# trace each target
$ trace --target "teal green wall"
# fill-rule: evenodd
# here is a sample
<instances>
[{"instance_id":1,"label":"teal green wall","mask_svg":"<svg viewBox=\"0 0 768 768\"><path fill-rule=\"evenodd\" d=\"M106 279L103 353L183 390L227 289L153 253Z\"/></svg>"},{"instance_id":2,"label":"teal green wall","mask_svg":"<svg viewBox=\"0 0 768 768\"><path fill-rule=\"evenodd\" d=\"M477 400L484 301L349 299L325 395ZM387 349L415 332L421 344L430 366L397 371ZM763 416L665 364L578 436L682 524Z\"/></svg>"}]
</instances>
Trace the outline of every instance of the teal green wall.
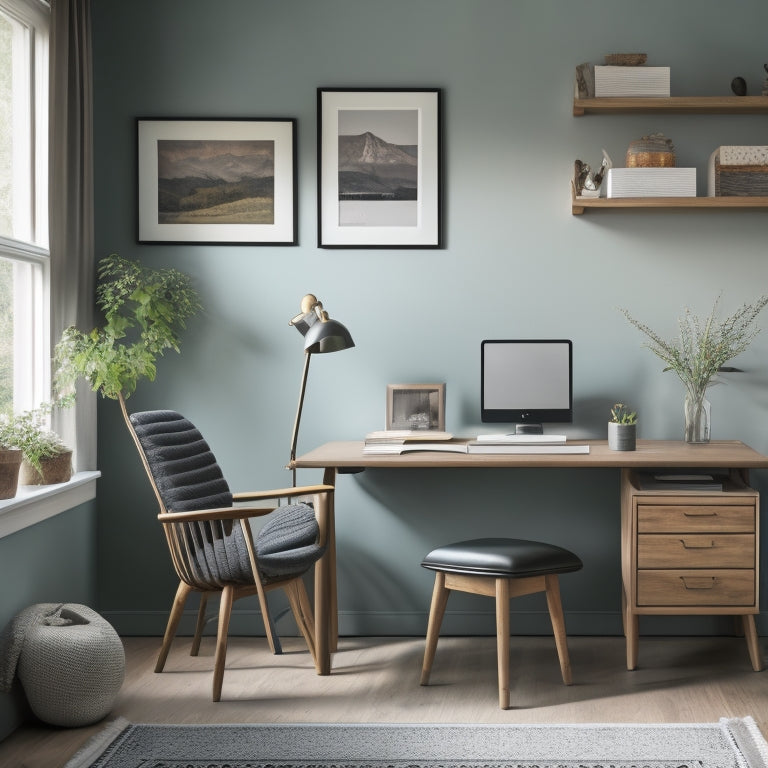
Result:
<instances>
[{"instance_id":1,"label":"teal green wall","mask_svg":"<svg viewBox=\"0 0 768 768\"><path fill-rule=\"evenodd\" d=\"M0 580L3 586L0 590L0 628L4 627L20 610L37 603L69 602L95 606L95 574L96 502L89 502L0 539ZM10 733L30 714L20 687L18 682L10 694L0 694L0 741Z\"/></svg>"},{"instance_id":2,"label":"teal green wall","mask_svg":"<svg viewBox=\"0 0 768 768\"><path fill-rule=\"evenodd\" d=\"M189 324L181 353L162 360L155 384L143 386L128 403L133 410L167 407L183 411L206 433L234 489L289 485L286 462L302 363L301 339L288 324L305 292L314 292L354 334L354 350L313 360L299 446L300 452L331 439L354 439L383 426L387 383L446 381L448 430L468 436L489 429L479 423L479 343L487 337L569 337L575 344L575 419L570 435L604 437L610 404L621 399L639 410L641 438L681 438L683 388L641 344L642 338L616 310L622 306L670 337L684 305L705 314L721 290L726 313L768 290L765 212L610 212L571 216L569 182L574 158L598 164L604 147L620 165L630 141L660 130L675 141L679 166L697 166L700 194L705 192L708 155L720 144L766 144L765 116L572 116L573 67L615 51L646 51L651 64L671 66L674 95L727 95L732 77L745 76L751 95L761 92L768 10L765 0L733 0L726 13L720 0L580 0L131 0L94 0L96 225L97 255L112 253L190 272L202 294L205 312ZM432 579L417 563L431 547L459 537L501 534L545 539L573 548L585 560L584 570L561 581L570 632L619 634L618 474L612 470L477 472L373 472L341 477L337 497L339 600L343 633L418 634L425 629ZM441 87L444 92L446 248L439 250L322 250L316 246L316 91L318 87ZM136 244L135 119L139 117L296 117L298 121L299 245L295 247ZM176 584L155 515L156 506L114 402L102 402L99 411L99 608L123 633L161 633ZM739 438L768 452L768 334L763 334L737 362L748 372L711 391L714 438ZM449 620L452 631L483 632L491 627L490 604L457 597ZM731 623L656 618L641 622L641 631L718 631ZM517 630L534 632L545 627L542 602L518 602ZM262 631L252 606L245 605L235 617L235 631ZM318 473L302 472L300 481L317 481Z\"/></svg>"}]
</instances>

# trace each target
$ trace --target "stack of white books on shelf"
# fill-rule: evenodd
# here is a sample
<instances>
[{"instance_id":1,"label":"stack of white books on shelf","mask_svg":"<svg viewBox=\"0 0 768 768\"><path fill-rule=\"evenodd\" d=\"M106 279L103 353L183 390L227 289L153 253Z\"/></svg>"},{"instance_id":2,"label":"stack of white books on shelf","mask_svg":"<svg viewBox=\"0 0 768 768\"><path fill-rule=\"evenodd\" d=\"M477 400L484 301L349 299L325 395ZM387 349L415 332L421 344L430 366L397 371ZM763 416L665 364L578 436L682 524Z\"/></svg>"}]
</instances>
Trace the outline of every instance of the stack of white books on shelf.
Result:
<instances>
[{"instance_id":1,"label":"stack of white books on shelf","mask_svg":"<svg viewBox=\"0 0 768 768\"><path fill-rule=\"evenodd\" d=\"M658 167L634 167L632 168L612 168L607 171L606 194L608 198L641 197L696 197L696 168Z\"/></svg>"},{"instance_id":2,"label":"stack of white books on shelf","mask_svg":"<svg viewBox=\"0 0 768 768\"><path fill-rule=\"evenodd\" d=\"M594 85L596 97L670 97L670 67L624 66L597 65L594 68Z\"/></svg>"}]
</instances>

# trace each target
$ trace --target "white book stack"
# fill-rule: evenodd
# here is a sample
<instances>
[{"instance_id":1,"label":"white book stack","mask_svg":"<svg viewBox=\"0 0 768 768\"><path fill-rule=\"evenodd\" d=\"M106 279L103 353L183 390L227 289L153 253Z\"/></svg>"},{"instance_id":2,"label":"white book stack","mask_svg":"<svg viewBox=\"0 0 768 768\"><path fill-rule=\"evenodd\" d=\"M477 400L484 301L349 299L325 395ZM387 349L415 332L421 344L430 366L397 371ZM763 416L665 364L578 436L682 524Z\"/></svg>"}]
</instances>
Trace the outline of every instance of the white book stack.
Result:
<instances>
[{"instance_id":1,"label":"white book stack","mask_svg":"<svg viewBox=\"0 0 768 768\"><path fill-rule=\"evenodd\" d=\"M644 197L696 197L696 168L658 167L638 167L636 168L610 168L607 173L607 198Z\"/></svg>"},{"instance_id":2,"label":"white book stack","mask_svg":"<svg viewBox=\"0 0 768 768\"><path fill-rule=\"evenodd\" d=\"M670 97L670 67L623 66L595 65L594 71L595 97Z\"/></svg>"}]
</instances>

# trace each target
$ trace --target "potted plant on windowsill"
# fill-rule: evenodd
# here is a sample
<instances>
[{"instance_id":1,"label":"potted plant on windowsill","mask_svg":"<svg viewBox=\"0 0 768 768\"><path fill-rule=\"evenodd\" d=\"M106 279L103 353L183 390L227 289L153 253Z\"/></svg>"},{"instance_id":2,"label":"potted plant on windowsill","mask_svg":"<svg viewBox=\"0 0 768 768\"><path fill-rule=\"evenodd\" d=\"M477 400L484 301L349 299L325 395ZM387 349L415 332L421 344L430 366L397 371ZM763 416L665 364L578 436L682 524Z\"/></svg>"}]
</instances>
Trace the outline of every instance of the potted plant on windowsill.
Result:
<instances>
[{"instance_id":1,"label":"potted plant on windowsill","mask_svg":"<svg viewBox=\"0 0 768 768\"><path fill-rule=\"evenodd\" d=\"M46 425L46 418L53 408L51 404L45 403L37 408L17 414L7 413L0 415L0 444L14 448L21 453L20 466L17 471L17 484L24 485L54 484L68 481L71 477L72 457L72 450L65 445L58 434L48 429ZM6 498L11 498L15 492Z\"/></svg>"},{"instance_id":2,"label":"potted plant on windowsill","mask_svg":"<svg viewBox=\"0 0 768 768\"><path fill-rule=\"evenodd\" d=\"M13 498L17 492L20 467L23 458L21 450L5 443L1 436L0 438L0 500L9 499Z\"/></svg>"},{"instance_id":3,"label":"potted plant on windowsill","mask_svg":"<svg viewBox=\"0 0 768 768\"><path fill-rule=\"evenodd\" d=\"M611 410L611 419L608 424L608 445L611 450L620 451L634 451L636 448L637 412L631 411L624 403L615 403Z\"/></svg>"},{"instance_id":4,"label":"potted plant on windowsill","mask_svg":"<svg viewBox=\"0 0 768 768\"><path fill-rule=\"evenodd\" d=\"M54 384L59 393L71 393L78 378L84 378L93 390L106 398L118 400L127 419L125 400L135 391L138 381L144 378L154 381L157 360L168 348L179 352L180 335L185 326L185 321L200 309L198 294L192 285L190 277L175 269L154 270L113 253L99 262L96 302L104 317L104 323L86 332L71 326L65 330L55 349L54 358L55 369Z\"/></svg>"}]
</instances>

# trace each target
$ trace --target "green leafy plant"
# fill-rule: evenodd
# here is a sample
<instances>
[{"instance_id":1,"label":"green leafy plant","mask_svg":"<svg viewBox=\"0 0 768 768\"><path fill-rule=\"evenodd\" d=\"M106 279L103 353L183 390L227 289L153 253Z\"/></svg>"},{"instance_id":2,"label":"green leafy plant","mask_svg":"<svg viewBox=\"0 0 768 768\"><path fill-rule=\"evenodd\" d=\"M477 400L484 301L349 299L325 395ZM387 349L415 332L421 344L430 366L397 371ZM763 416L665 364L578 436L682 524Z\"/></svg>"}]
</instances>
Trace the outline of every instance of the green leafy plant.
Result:
<instances>
[{"instance_id":1,"label":"green leafy plant","mask_svg":"<svg viewBox=\"0 0 768 768\"><path fill-rule=\"evenodd\" d=\"M637 424L637 413L629 410L629 409L624 403L616 403L611 409L611 422L619 424Z\"/></svg>"},{"instance_id":2,"label":"green leafy plant","mask_svg":"<svg viewBox=\"0 0 768 768\"><path fill-rule=\"evenodd\" d=\"M54 381L58 393L70 392L79 378L84 378L93 390L108 398L122 401L135 391L138 381L144 378L153 381L156 374L156 360L169 349L179 352L180 335L185 326L185 321L201 309L197 292L192 285L190 277L174 269L154 270L113 253L99 262L96 296L97 305L104 315L104 323L87 332L71 327L65 330L55 349L54 358L56 371Z\"/></svg>"},{"instance_id":3,"label":"green leafy plant","mask_svg":"<svg viewBox=\"0 0 768 768\"><path fill-rule=\"evenodd\" d=\"M757 316L768 302L768 296L763 295L753 303L746 303L732 315L718 322L716 318L720 299L718 296L709 315L702 320L696 316L686 307L683 317L679 319L679 336L671 341L667 341L645 324L635 318L625 309L620 309L629 322L649 338L645 345L666 364L664 371L674 371L693 398L700 396L711 383L712 379L725 364L747 348L759 331L753 324Z\"/></svg>"},{"instance_id":4,"label":"green leafy plant","mask_svg":"<svg viewBox=\"0 0 768 768\"><path fill-rule=\"evenodd\" d=\"M66 453L70 450L64 443L58 434L47 428L47 417L54 406L45 402L36 409L28 410L18 414L7 412L0 414L0 447L21 449L24 458L37 472L41 473L41 463L44 458L51 458Z\"/></svg>"}]
</instances>

